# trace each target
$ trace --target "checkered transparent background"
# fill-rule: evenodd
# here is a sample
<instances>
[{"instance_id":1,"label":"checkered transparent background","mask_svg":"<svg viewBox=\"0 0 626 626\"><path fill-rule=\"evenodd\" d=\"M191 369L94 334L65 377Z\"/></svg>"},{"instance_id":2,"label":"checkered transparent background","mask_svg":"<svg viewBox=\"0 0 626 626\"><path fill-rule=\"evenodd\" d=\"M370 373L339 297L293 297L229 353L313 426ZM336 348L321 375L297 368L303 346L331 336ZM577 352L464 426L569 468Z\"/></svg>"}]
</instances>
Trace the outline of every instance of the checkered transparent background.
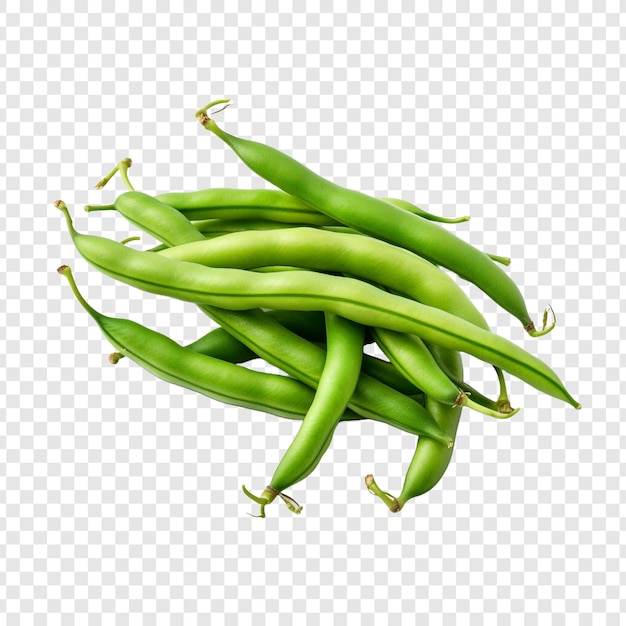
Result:
<instances>
[{"instance_id":1,"label":"checkered transparent background","mask_svg":"<svg viewBox=\"0 0 626 626\"><path fill-rule=\"evenodd\" d=\"M621 327L624 242L625 19L617 3L424 2L359 3L335 2L267 2L182 2L166 3L89 2L13 2L0 16L0 192L4 272L0 310L5 409L0 425L0 623L7 624L257 624L345 624L348 615L363 624L509 624L616 624L626 608L619 592L624 586L622 450L626 441L619 408L626 341ZM108 364L110 348L54 270L63 262L72 265L80 287L94 305L107 314L131 317L186 343L210 326L192 306L137 292L100 275L77 255L53 201L62 196L81 230L122 239L135 231L117 215L82 213L84 203L110 202L123 187L118 179L101 192L92 187L120 158L131 156L136 187L150 193L213 186L262 186L221 142L198 126L192 112L210 99L224 95L237 102L221 119L236 134L270 142L338 183L376 194L400 195L442 215L471 214L470 222L453 227L459 236L490 252L512 256L510 271L534 312L551 302L559 322L549 337L532 339L476 290L464 284L495 330L546 359L584 405L580 413L514 380L510 384L513 400L525 408L508 423L465 413L451 466L439 486L394 516L364 488L363 477L372 471L383 488L398 493L415 439L374 423L342 424L318 470L289 493L305 506L299 518L277 503L262 521L239 487L262 490L298 424L224 405L157 380L132 363ZM466 375L475 385L493 389L489 368L466 358Z\"/></svg>"}]
</instances>

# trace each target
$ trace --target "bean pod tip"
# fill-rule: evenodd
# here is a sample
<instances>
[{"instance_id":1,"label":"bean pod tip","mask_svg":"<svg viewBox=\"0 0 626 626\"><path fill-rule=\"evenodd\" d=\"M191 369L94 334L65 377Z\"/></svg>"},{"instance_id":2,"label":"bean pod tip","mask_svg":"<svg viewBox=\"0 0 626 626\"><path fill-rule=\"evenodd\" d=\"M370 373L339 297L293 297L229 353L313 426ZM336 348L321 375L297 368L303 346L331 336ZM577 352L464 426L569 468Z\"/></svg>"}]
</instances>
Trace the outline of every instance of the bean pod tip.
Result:
<instances>
[{"instance_id":1,"label":"bean pod tip","mask_svg":"<svg viewBox=\"0 0 626 626\"><path fill-rule=\"evenodd\" d=\"M549 304L545 309L543 314L542 325L542 329L538 331L535 327L534 322L531 322L525 326L525 329L530 336L535 337L539 337L547 334L552 331L556 324L556 316L552 308ZM548 318L550 314L552 318L552 322L548 323Z\"/></svg>"}]
</instances>

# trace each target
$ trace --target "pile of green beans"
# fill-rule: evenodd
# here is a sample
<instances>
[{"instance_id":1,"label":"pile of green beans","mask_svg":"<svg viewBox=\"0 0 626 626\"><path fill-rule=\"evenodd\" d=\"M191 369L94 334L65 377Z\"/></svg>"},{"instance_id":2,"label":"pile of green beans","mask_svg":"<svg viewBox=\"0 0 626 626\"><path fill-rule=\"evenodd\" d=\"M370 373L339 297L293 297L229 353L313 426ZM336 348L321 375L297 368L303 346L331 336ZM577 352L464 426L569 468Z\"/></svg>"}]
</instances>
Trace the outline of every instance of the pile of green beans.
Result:
<instances>
[{"instance_id":1,"label":"pile of green beans","mask_svg":"<svg viewBox=\"0 0 626 626\"><path fill-rule=\"evenodd\" d=\"M452 276L470 281L521 322L531 337L545 335L555 326L545 311L541 330L532 322L520 290L503 268L510 259L485 253L457 237L448 225L470 219L437 217L401 198L375 197L335 185L275 148L225 133L207 113L212 107L229 101L218 99L195 113L201 125L225 142L250 169L275 188L271 189L214 188L188 192L177 191L154 196L135 190L128 177L131 159L123 159L95 187L102 188L118 172L127 188L111 205L85 206L87 211L113 210L158 244L141 249L129 245L137 236L118 241L77 231L67 206L60 200L54 204L63 212L75 249L88 263L106 275L143 291L193 303L211 320L211 330L186 346L137 322L105 315L91 306L82 295L67 264L59 268L80 303L116 350L109 358L113 364L127 357L159 378L226 403L302 422L260 496L243 487L244 493L260 507L259 517L265 517L265 507L278 497L295 514L303 509L284 491L305 480L319 465L340 421L377 420L418 438L398 497L383 491L370 473L365 478L366 487L394 512L438 483L448 468L463 407L501 420L515 415L507 393L505 372L579 410L580 406L548 364L491 330L483 316ZM462 353L492 365L500 390L497 398L488 397L464 379ZM281 373L268 373L251 364L260 359Z\"/></svg>"}]
</instances>

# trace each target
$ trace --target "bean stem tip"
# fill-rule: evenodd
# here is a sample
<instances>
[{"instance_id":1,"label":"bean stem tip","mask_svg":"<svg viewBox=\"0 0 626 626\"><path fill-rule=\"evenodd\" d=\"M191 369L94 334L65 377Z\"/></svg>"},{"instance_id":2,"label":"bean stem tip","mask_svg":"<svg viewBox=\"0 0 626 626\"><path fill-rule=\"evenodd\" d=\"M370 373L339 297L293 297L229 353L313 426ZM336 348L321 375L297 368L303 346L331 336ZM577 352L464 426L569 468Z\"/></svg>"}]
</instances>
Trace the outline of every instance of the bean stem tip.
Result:
<instances>
[{"instance_id":1,"label":"bean stem tip","mask_svg":"<svg viewBox=\"0 0 626 626\"><path fill-rule=\"evenodd\" d=\"M110 354L109 353L108 359L111 364L116 365L124 356L122 353L118 352L114 352Z\"/></svg>"},{"instance_id":2,"label":"bean stem tip","mask_svg":"<svg viewBox=\"0 0 626 626\"><path fill-rule=\"evenodd\" d=\"M552 308L549 304L544 311L543 315L542 326L541 330L536 329L532 320L525 328L530 336L535 337L539 337L547 334L555 327L556 323L556 316ZM550 313L552 317L552 321L548 325L548 319Z\"/></svg>"},{"instance_id":3,"label":"bean stem tip","mask_svg":"<svg viewBox=\"0 0 626 626\"><path fill-rule=\"evenodd\" d=\"M255 515L248 513L250 516L255 517L265 518L265 506L270 502L266 498L262 498L254 495L242 484L242 490L249 498L255 502L260 505L260 515Z\"/></svg>"},{"instance_id":4,"label":"bean stem tip","mask_svg":"<svg viewBox=\"0 0 626 626\"><path fill-rule=\"evenodd\" d=\"M132 160L127 157L118 162L112 170L95 185L96 190L104 188L111 178L119 171L126 186L129 190L134 191L134 189L128 178L127 170L132 166Z\"/></svg>"},{"instance_id":5,"label":"bean stem tip","mask_svg":"<svg viewBox=\"0 0 626 626\"><path fill-rule=\"evenodd\" d=\"M230 99L219 99L211 102L204 107L196 111L195 116L196 118L202 126L206 126L210 120L210 118L207 112L209 109L219 104L224 104L225 106L218 110L213 113L214 114L220 112L232 104Z\"/></svg>"},{"instance_id":6,"label":"bean stem tip","mask_svg":"<svg viewBox=\"0 0 626 626\"><path fill-rule=\"evenodd\" d=\"M369 492L377 496L386 504L390 511L395 513L401 510L402 506L398 499L394 496L381 490L376 483L372 474L368 474L365 478L365 483Z\"/></svg>"}]
</instances>

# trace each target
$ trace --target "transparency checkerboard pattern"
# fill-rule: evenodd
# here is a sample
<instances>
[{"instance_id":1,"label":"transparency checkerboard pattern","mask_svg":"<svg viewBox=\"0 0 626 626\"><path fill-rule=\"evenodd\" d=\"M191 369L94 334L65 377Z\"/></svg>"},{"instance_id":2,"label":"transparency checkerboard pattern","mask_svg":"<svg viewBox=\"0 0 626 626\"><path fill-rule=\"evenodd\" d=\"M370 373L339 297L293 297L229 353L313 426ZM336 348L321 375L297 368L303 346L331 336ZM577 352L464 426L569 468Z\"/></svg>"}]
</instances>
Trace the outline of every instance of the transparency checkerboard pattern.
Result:
<instances>
[{"instance_id":1,"label":"transparency checkerboard pattern","mask_svg":"<svg viewBox=\"0 0 626 626\"><path fill-rule=\"evenodd\" d=\"M626 440L620 415L625 339L621 324L624 245L625 18L618 3L458 2L314 3L188 2L173 3L67 3L11 2L0 16L0 120L3 276L1 305L5 410L0 428L0 622L6 624L209 624L295 623L440 624L451 617L459 624L615 624L624 612L623 449ZM363 477L371 471L385 490L399 492L415 439L374 423L342 424L318 470L289 493L305 507L298 518L277 502L262 521L240 487L261 491L298 427L295 423L221 404L157 380L132 363L107 364L108 345L54 270L63 262L73 266L77 282L92 304L108 315L127 316L187 343L212 326L190 305L144 294L99 275L77 255L53 200L65 199L80 230L122 239L135 231L116 214L82 214L83 204L111 202L123 185L116 179L101 193L92 187L119 159L130 156L136 188L152 193L212 186L264 186L221 142L198 126L192 113L208 101L225 95L237 103L220 117L229 131L277 146L335 182L371 193L402 196L437 214L471 214L471 221L453 227L459 236L487 251L512 257L509 271L538 315L549 302L557 313L558 326L548 337L533 339L475 288L463 283L494 329L547 360L584 406L580 413L512 379L511 398L524 409L508 423L465 412L450 469L436 488L394 516L364 488ZM465 358L467 380L494 392L493 374L481 362Z\"/></svg>"}]
</instances>

